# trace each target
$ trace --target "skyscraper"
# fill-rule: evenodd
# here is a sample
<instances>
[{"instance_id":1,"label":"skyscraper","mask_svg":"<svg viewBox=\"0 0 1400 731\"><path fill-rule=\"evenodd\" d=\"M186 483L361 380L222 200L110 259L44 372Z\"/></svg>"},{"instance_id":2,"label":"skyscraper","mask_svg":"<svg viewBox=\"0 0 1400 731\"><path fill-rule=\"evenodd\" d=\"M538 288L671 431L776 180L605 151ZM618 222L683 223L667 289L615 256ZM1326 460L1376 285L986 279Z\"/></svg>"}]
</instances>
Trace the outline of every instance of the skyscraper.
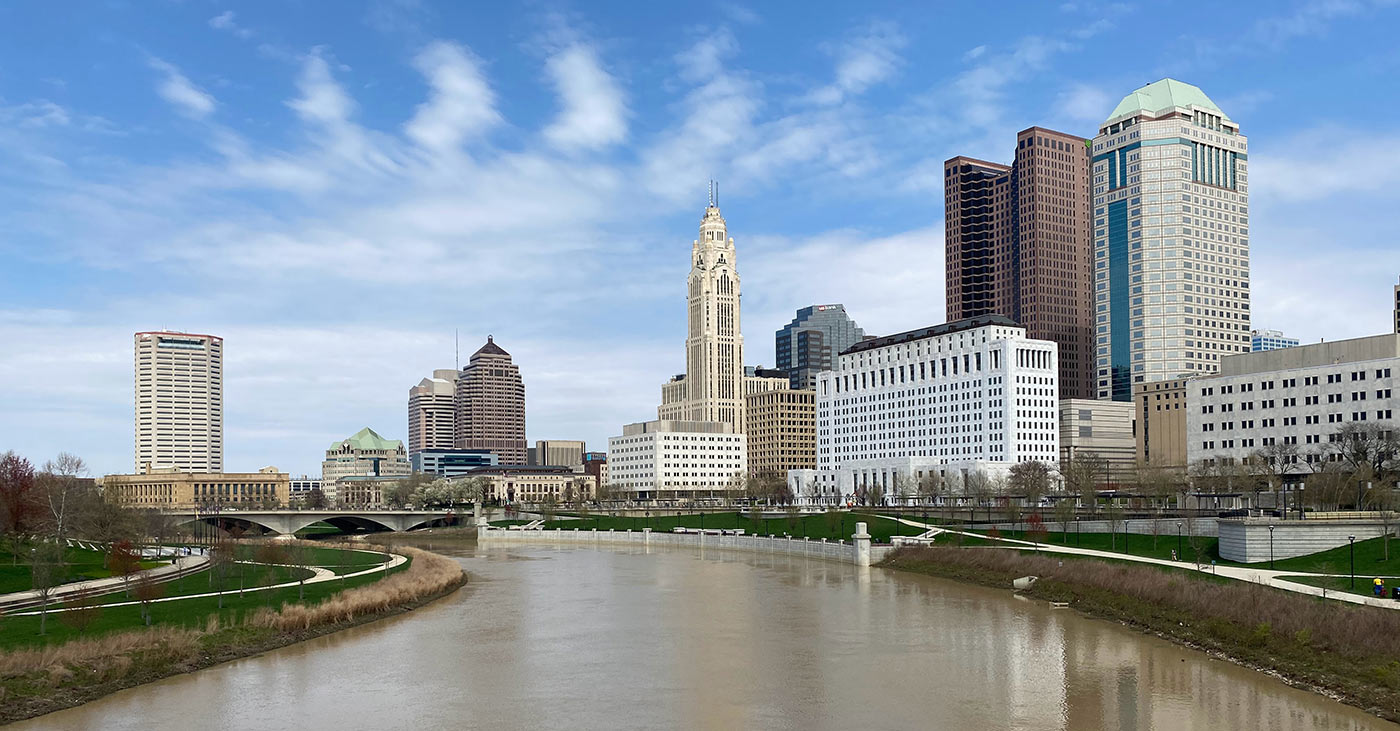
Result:
<instances>
[{"instance_id":1,"label":"skyscraper","mask_svg":"<svg viewBox=\"0 0 1400 731\"><path fill-rule=\"evenodd\" d=\"M410 457L426 449L450 449L454 447L456 409L455 402L458 371L451 369L434 370L432 378L423 378L418 385L410 389L408 403L408 453Z\"/></svg>"},{"instance_id":2,"label":"skyscraper","mask_svg":"<svg viewBox=\"0 0 1400 731\"><path fill-rule=\"evenodd\" d=\"M1197 87L1173 79L1162 79L1126 95L1101 126L1092 143L1092 168L1095 262L1096 391L1099 398L1130 400L1134 384L1217 371L1223 356L1250 351L1247 141L1236 123Z\"/></svg>"},{"instance_id":3,"label":"skyscraper","mask_svg":"<svg viewBox=\"0 0 1400 731\"><path fill-rule=\"evenodd\" d=\"M522 465L526 463L525 408L525 390L519 369L513 362L509 353L494 343L494 338L488 335L488 341L470 357L469 363L461 372L456 385L455 447L462 449L482 449L497 455L502 465Z\"/></svg>"},{"instance_id":4,"label":"skyscraper","mask_svg":"<svg viewBox=\"0 0 1400 731\"><path fill-rule=\"evenodd\" d=\"M740 318L740 280L737 272L736 251L733 239L727 236L727 225L712 194L710 202L702 217L698 239L693 242L691 257L692 267L688 280L688 336L686 342L686 373L663 385L659 419L685 421L716 421L730 424L736 434L744 430L743 351Z\"/></svg>"},{"instance_id":5,"label":"skyscraper","mask_svg":"<svg viewBox=\"0 0 1400 731\"><path fill-rule=\"evenodd\" d=\"M788 371L791 389L811 389L815 387L816 373L833 368L838 354L865 338L864 332L847 314L843 304L809 306L798 310L794 319L775 333L776 369Z\"/></svg>"},{"instance_id":6,"label":"skyscraper","mask_svg":"<svg viewBox=\"0 0 1400 731\"><path fill-rule=\"evenodd\" d=\"M1297 338L1287 337L1282 331L1266 329L1262 330L1256 329L1251 331L1250 346L1250 352L1261 352L1271 350L1298 346L1300 342Z\"/></svg>"},{"instance_id":7,"label":"skyscraper","mask_svg":"<svg viewBox=\"0 0 1400 731\"><path fill-rule=\"evenodd\" d=\"M157 467L174 467L184 472L223 472L223 382L222 339L211 335L159 331L135 333L134 381L135 389L135 454L136 472L143 473Z\"/></svg>"},{"instance_id":8,"label":"skyscraper","mask_svg":"<svg viewBox=\"0 0 1400 731\"><path fill-rule=\"evenodd\" d=\"M951 321L999 313L1024 326L1029 338L1055 341L1058 345L1060 398L1093 398L1092 243L1089 222L1089 156L1085 138L1033 126L1019 133L1013 165L1009 166L961 156L945 161L945 243L947 319Z\"/></svg>"}]
</instances>

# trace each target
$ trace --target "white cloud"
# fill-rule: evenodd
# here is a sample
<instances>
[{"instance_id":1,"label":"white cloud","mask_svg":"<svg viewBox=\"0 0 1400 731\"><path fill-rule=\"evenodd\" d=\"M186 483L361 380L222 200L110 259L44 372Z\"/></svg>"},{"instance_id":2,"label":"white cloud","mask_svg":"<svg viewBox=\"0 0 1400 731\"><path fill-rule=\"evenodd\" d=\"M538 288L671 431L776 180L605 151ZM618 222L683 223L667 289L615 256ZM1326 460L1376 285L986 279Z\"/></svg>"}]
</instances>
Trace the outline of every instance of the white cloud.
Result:
<instances>
[{"instance_id":1,"label":"white cloud","mask_svg":"<svg viewBox=\"0 0 1400 731\"><path fill-rule=\"evenodd\" d=\"M235 13L231 10L227 10L222 13L209 19L208 24L211 28L228 32L240 38L246 39L252 37L253 33L251 30L240 26L235 20Z\"/></svg>"},{"instance_id":2,"label":"white cloud","mask_svg":"<svg viewBox=\"0 0 1400 731\"><path fill-rule=\"evenodd\" d=\"M28 128L40 128L52 126L68 126L72 120L71 116L66 108L47 99L38 100L9 107L0 106L0 122L7 122Z\"/></svg>"},{"instance_id":3,"label":"white cloud","mask_svg":"<svg viewBox=\"0 0 1400 731\"><path fill-rule=\"evenodd\" d=\"M858 95L870 87L887 79L894 74L901 62L899 51L906 44L906 38L890 23L875 23L863 33L841 45L835 52L838 60L834 82L813 92L813 101L820 104L837 104L850 95Z\"/></svg>"},{"instance_id":4,"label":"white cloud","mask_svg":"<svg viewBox=\"0 0 1400 731\"><path fill-rule=\"evenodd\" d=\"M1058 114L1076 122L1097 124L1105 118L1113 108L1113 97L1101 88L1084 84L1077 84L1058 95L1055 106Z\"/></svg>"},{"instance_id":5,"label":"white cloud","mask_svg":"<svg viewBox=\"0 0 1400 731\"><path fill-rule=\"evenodd\" d=\"M707 82L722 73L725 61L738 51L738 42L727 28L722 27L714 29L701 27L696 32L703 37L684 51L676 55L675 60L679 68L679 74L683 80L696 83Z\"/></svg>"},{"instance_id":6,"label":"white cloud","mask_svg":"<svg viewBox=\"0 0 1400 731\"><path fill-rule=\"evenodd\" d=\"M615 79L603 69L595 51L591 47L576 43L563 48L551 56L546 63L546 71L564 106L557 119L543 131L545 138L560 149L596 148L620 142L626 138L628 113L624 96Z\"/></svg>"},{"instance_id":7,"label":"white cloud","mask_svg":"<svg viewBox=\"0 0 1400 731\"><path fill-rule=\"evenodd\" d=\"M214 97L198 87L185 76L174 66L160 59L153 58L148 62L152 68L165 75L157 87L158 94L184 114L194 118L202 118L211 113L216 105Z\"/></svg>"},{"instance_id":8,"label":"white cloud","mask_svg":"<svg viewBox=\"0 0 1400 731\"><path fill-rule=\"evenodd\" d=\"M428 45L415 59L415 65L428 80L431 90L430 100L418 107L417 112L404 128L407 135L425 148L437 152L455 151L463 142L482 133L501 120L495 108L495 95L480 70L480 62L466 49L456 44L438 41Z\"/></svg>"},{"instance_id":9,"label":"white cloud","mask_svg":"<svg viewBox=\"0 0 1400 731\"><path fill-rule=\"evenodd\" d=\"M1255 199L1274 200L1290 203L1321 200L1339 194L1374 194L1380 191L1393 191L1400 183L1400 133L1368 133L1345 129L1323 129L1296 136L1261 155L1256 142L1250 156L1251 193Z\"/></svg>"}]
</instances>

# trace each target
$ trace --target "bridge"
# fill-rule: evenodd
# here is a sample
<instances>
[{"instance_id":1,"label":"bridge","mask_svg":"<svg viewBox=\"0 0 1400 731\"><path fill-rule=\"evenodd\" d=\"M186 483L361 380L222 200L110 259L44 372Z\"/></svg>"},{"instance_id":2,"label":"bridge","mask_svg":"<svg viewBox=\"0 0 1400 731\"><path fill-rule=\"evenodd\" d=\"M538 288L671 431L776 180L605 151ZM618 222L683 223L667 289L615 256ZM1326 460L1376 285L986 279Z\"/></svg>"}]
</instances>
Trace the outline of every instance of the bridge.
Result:
<instances>
[{"instance_id":1,"label":"bridge","mask_svg":"<svg viewBox=\"0 0 1400 731\"><path fill-rule=\"evenodd\" d=\"M245 532L252 531L289 535L318 522L324 522L348 532L359 530L376 531L408 531L414 529L449 524L454 518L457 524L471 524L471 513L446 510L390 510L344 509L300 510L276 509L236 509L224 508L218 511L208 510L182 509L164 511L179 525L202 523L226 530L237 528Z\"/></svg>"}]
</instances>

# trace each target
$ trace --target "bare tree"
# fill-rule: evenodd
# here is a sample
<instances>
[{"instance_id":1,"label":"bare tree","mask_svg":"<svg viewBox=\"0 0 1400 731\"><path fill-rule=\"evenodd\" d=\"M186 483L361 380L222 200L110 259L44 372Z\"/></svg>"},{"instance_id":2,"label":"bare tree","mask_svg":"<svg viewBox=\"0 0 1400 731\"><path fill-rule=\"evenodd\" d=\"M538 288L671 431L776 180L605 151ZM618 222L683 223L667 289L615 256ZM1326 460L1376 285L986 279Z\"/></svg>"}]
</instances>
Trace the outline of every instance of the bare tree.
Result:
<instances>
[{"instance_id":1,"label":"bare tree","mask_svg":"<svg viewBox=\"0 0 1400 731\"><path fill-rule=\"evenodd\" d=\"M66 580L66 567L64 563L64 549L53 541L40 541L31 550L31 571L32 587L40 601L40 635L46 634L46 622L49 605L54 590Z\"/></svg>"},{"instance_id":2,"label":"bare tree","mask_svg":"<svg viewBox=\"0 0 1400 731\"><path fill-rule=\"evenodd\" d=\"M95 592L90 589L83 589L72 594L68 600L66 609L60 615L60 620L67 626L83 635L86 629L99 619L102 611L102 606L98 600Z\"/></svg>"},{"instance_id":3,"label":"bare tree","mask_svg":"<svg viewBox=\"0 0 1400 731\"><path fill-rule=\"evenodd\" d=\"M113 574L122 577L126 596L130 597L130 578L140 570L140 555L129 540L124 539L115 542L110 545L107 552L106 560L109 571Z\"/></svg>"},{"instance_id":4,"label":"bare tree","mask_svg":"<svg viewBox=\"0 0 1400 731\"><path fill-rule=\"evenodd\" d=\"M944 482L941 476L936 470L931 469L918 480L917 492L921 502L925 504L931 504L940 493L944 487Z\"/></svg>"},{"instance_id":5,"label":"bare tree","mask_svg":"<svg viewBox=\"0 0 1400 731\"><path fill-rule=\"evenodd\" d=\"M1338 431L1335 441L1329 445L1350 474L1352 485L1356 492L1356 509L1363 509L1365 489L1375 483L1393 485L1400 466L1400 436L1386 424L1353 422L1347 424Z\"/></svg>"},{"instance_id":6,"label":"bare tree","mask_svg":"<svg viewBox=\"0 0 1400 731\"><path fill-rule=\"evenodd\" d=\"M1098 477L1104 473L1107 461L1091 451L1080 451L1060 467L1066 490L1078 496L1083 504L1093 513L1097 507Z\"/></svg>"},{"instance_id":7,"label":"bare tree","mask_svg":"<svg viewBox=\"0 0 1400 731\"><path fill-rule=\"evenodd\" d=\"M218 541L210 548L208 554L209 562L208 567L211 587L215 588L218 596L218 608L223 609L223 596L228 579L235 564L234 546L226 541Z\"/></svg>"},{"instance_id":8,"label":"bare tree","mask_svg":"<svg viewBox=\"0 0 1400 731\"><path fill-rule=\"evenodd\" d=\"M1275 493L1274 504L1276 509L1280 507L1284 480L1289 475L1297 472L1298 449L1296 444L1285 443L1275 440L1250 454L1250 464L1254 472L1264 478Z\"/></svg>"},{"instance_id":9,"label":"bare tree","mask_svg":"<svg viewBox=\"0 0 1400 731\"><path fill-rule=\"evenodd\" d=\"M43 466L39 481L40 490L46 511L45 518L49 533L62 545L89 490L83 479L88 470L82 458L63 452Z\"/></svg>"},{"instance_id":10,"label":"bare tree","mask_svg":"<svg viewBox=\"0 0 1400 731\"><path fill-rule=\"evenodd\" d=\"M1052 482L1051 471L1047 465L1037 460L1016 463L1010 470L1009 487L1012 493L1025 496L1027 502L1033 506L1038 505L1040 498L1049 492Z\"/></svg>"},{"instance_id":11,"label":"bare tree","mask_svg":"<svg viewBox=\"0 0 1400 731\"><path fill-rule=\"evenodd\" d=\"M317 487L308 491L303 498L303 507L310 509L317 510L325 509L328 505L328 501L324 492L321 488Z\"/></svg>"},{"instance_id":12,"label":"bare tree","mask_svg":"<svg viewBox=\"0 0 1400 731\"><path fill-rule=\"evenodd\" d=\"M147 575L143 575L138 579L135 590L136 599L140 602L142 620L148 627L152 624L151 604L164 595L164 586Z\"/></svg>"}]
</instances>

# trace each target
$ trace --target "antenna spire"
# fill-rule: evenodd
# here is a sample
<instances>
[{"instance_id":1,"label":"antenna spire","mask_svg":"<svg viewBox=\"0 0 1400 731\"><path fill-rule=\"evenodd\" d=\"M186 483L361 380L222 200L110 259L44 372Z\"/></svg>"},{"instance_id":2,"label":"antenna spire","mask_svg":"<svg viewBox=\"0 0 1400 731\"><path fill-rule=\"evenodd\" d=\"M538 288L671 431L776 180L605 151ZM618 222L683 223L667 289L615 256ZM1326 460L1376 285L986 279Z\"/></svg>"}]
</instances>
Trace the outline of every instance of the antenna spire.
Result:
<instances>
[{"instance_id":1,"label":"antenna spire","mask_svg":"<svg viewBox=\"0 0 1400 731\"><path fill-rule=\"evenodd\" d=\"M711 180L709 183L709 207L715 207L715 181Z\"/></svg>"}]
</instances>

